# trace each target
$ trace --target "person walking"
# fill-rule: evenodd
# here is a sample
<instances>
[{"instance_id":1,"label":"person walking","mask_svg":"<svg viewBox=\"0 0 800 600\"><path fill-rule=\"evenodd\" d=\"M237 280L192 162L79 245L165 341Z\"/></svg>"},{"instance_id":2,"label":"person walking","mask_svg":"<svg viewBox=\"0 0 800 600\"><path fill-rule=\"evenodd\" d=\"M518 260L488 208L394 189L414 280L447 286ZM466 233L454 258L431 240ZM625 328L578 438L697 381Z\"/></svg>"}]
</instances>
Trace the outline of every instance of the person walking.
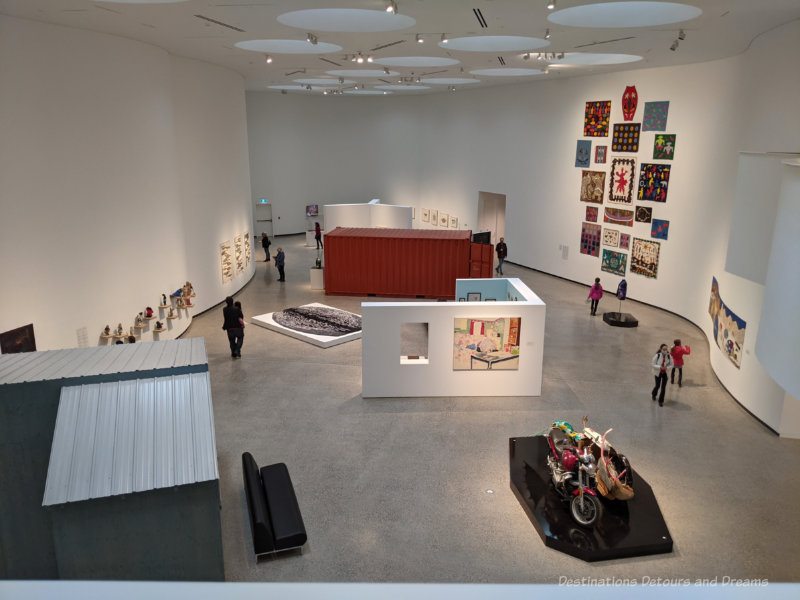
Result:
<instances>
[{"instance_id":1,"label":"person walking","mask_svg":"<svg viewBox=\"0 0 800 600\"><path fill-rule=\"evenodd\" d=\"M503 272L502 268L504 261L507 256L507 246L504 241L504 237L501 237L495 248L497 255L499 263L495 270L498 274L503 275Z\"/></svg>"},{"instance_id":2,"label":"person walking","mask_svg":"<svg viewBox=\"0 0 800 600\"><path fill-rule=\"evenodd\" d=\"M241 348L243 343L244 329L245 325L240 303L237 301L235 306L232 297L228 296L225 300L226 305L223 309L223 317L224 319L222 329L227 332L232 358L241 357Z\"/></svg>"},{"instance_id":3,"label":"person walking","mask_svg":"<svg viewBox=\"0 0 800 600\"><path fill-rule=\"evenodd\" d=\"M280 246L277 250L277 254L274 256L275 260L275 265L277 268L279 273L279 277L278 281L283 282L285 281L284 264L285 266L285 254Z\"/></svg>"},{"instance_id":4,"label":"person walking","mask_svg":"<svg viewBox=\"0 0 800 600\"><path fill-rule=\"evenodd\" d=\"M261 245L264 250L266 255L265 262L270 262L270 257L269 248L271 243L266 233L262 231Z\"/></svg>"},{"instance_id":5,"label":"person walking","mask_svg":"<svg viewBox=\"0 0 800 600\"><path fill-rule=\"evenodd\" d=\"M667 371L673 366L673 362L667 344L662 344L654 356L651 362L652 371L655 379L655 385L651 394L653 402L656 398L660 386L660 394L658 398L659 406L663 406L667 379Z\"/></svg>"},{"instance_id":6,"label":"person walking","mask_svg":"<svg viewBox=\"0 0 800 600\"><path fill-rule=\"evenodd\" d=\"M591 300L590 312L590 316L595 316L599 301L603 295L603 289L600 283L600 278L596 276L594 284L590 288L589 294L587 299Z\"/></svg>"},{"instance_id":7,"label":"person walking","mask_svg":"<svg viewBox=\"0 0 800 600\"><path fill-rule=\"evenodd\" d=\"M324 249L322 241L322 234L321 227L319 222L315 222L315 231L316 249Z\"/></svg>"},{"instance_id":8,"label":"person walking","mask_svg":"<svg viewBox=\"0 0 800 600\"><path fill-rule=\"evenodd\" d=\"M674 345L670 350L670 354L673 360L674 365L671 371L671 384L675 384L675 371L678 370L678 383L679 387L682 387L682 369L684 365L683 357L692 353L689 346L682 347L680 339L674 339Z\"/></svg>"}]
</instances>

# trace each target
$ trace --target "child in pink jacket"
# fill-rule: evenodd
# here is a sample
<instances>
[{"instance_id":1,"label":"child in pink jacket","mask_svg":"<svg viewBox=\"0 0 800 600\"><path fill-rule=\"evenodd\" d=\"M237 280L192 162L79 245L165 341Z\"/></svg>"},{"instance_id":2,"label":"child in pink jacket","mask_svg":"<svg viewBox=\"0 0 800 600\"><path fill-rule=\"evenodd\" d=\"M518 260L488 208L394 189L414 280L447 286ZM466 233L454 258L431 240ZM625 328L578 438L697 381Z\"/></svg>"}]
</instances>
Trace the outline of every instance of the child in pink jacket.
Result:
<instances>
[{"instance_id":1,"label":"child in pink jacket","mask_svg":"<svg viewBox=\"0 0 800 600\"><path fill-rule=\"evenodd\" d=\"M595 283L591 286L588 297L591 301L590 311L590 315L596 315L596 312L599 301L603 295L603 289L600 283L600 277L595 278Z\"/></svg>"},{"instance_id":2,"label":"child in pink jacket","mask_svg":"<svg viewBox=\"0 0 800 600\"><path fill-rule=\"evenodd\" d=\"M680 339L674 339L674 346L670 349L670 353L673 360L674 365L671 371L671 384L675 384L675 370L678 369L678 384L680 388L682 385L682 368L684 364L683 356L691 354L690 347L688 346L682 347Z\"/></svg>"}]
</instances>

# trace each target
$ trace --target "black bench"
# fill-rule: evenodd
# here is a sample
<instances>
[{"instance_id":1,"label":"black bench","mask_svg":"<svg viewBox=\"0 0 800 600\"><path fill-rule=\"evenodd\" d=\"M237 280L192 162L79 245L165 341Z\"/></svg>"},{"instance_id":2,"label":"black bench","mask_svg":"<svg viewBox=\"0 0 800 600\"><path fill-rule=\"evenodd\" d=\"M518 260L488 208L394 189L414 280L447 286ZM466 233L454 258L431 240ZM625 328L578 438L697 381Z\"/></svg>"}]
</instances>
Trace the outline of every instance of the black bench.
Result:
<instances>
[{"instance_id":1,"label":"black bench","mask_svg":"<svg viewBox=\"0 0 800 600\"><path fill-rule=\"evenodd\" d=\"M242 454L243 475L255 555L261 555L300 547L307 542L307 535L288 470L284 463L273 464L260 469L249 452Z\"/></svg>"}]
</instances>

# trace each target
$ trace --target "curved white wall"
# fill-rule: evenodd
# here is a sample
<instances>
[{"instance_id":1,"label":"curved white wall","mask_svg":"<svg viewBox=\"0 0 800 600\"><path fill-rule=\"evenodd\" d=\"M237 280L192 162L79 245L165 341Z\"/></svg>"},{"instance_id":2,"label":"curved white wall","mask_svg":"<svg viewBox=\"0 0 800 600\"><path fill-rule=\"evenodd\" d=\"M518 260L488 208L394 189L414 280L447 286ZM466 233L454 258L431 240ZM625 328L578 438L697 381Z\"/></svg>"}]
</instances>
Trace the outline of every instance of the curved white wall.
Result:
<instances>
[{"instance_id":1,"label":"curved white wall","mask_svg":"<svg viewBox=\"0 0 800 600\"><path fill-rule=\"evenodd\" d=\"M159 48L117 37L0 16L0 209L0 306L0 332L33 322L38 350L78 346L77 330L86 327L89 345L97 344L103 326L121 322L126 329L145 306L157 307L162 293L170 293L189 278L197 289L197 311L209 307L242 286L253 274L254 264L227 286L222 286L217 244L250 229L251 216L243 83L238 75L211 65L173 57ZM175 337L190 324L190 315L183 315L161 339ZM153 339L148 330L141 339Z\"/></svg>"},{"instance_id":2,"label":"curved white wall","mask_svg":"<svg viewBox=\"0 0 800 600\"><path fill-rule=\"evenodd\" d=\"M600 75L416 97L351 98L247 93L247 99L253 193L274 203L275 234L302 231L304 204L349 201L353 198L378 197L389 203L435 208L457 216L471 228L477 220L478 190L507 195L506 238L515 262L577 281L588 282L600 274L613 290L619 278L600 272L600 259L579 254L580 227L586 205L578 201L581 171L573 166L577 138L581 139L585 101L612 99L612 122L621 122L620 99L626 85L636 85L640 96L638 121L646 101L670 100L668 132L678 134L667 204L657 206L657 217L671 220L670 238L662 244L658 279L628 275L630 296L675 312L698 324L711 339L711 322L707 311L712 275L720 281L724 301L748 324L741 370L712 348L712 367L737 400L773 428L780 431L785 392L765 373L754 353L764 287L724 272L739 151L798 151L800 122L794 114L800 95L793 57L800 53L800 23L794 22L760 36L744 56L701 64ZM652 133L644 133L638 162L652 161ZM648 238L650 226L635 224L633 235ZM561 245L569 246L568 258L562 258ZM594 143L610 144L608 137Z\"/></svg>"}]
</instances>

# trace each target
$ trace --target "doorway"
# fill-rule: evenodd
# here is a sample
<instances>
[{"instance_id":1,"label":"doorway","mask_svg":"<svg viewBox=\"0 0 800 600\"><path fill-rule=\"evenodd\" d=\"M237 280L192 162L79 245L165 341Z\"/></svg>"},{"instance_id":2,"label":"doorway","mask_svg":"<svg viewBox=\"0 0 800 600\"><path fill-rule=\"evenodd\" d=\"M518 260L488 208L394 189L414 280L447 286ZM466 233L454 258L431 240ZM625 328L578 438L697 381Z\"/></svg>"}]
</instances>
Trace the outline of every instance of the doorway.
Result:
<instances>
[{"instance_id":1,"label":"doorway","mask_svg":"<svg viewBox=\"0 0 800 600\"><path fill-rule=\"evenodd\" d=\"M505 236L505 231L506 195L500 194L479 191L477 231L491 231L491 244L496 245L500 238Z\"/></svg>"}]
</instances>

